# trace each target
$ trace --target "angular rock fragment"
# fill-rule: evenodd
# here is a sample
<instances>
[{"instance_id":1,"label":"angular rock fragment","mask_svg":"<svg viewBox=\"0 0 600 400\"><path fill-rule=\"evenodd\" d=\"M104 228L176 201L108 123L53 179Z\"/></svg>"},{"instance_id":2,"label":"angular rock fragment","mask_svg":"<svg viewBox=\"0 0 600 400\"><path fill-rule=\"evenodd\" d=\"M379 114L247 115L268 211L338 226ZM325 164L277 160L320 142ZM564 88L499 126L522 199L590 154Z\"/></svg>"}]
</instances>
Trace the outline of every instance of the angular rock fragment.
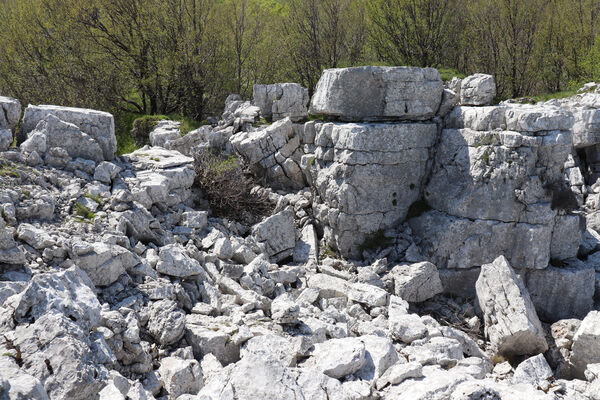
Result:
<instances>
[{"instance_id":1,"label":"angular rock fragment","mask_svg":"<svg viewBox=\"0 0 600 400\"><path fill-rule=\"evenodd\" d=\"M185 360L174 357L167 357L162 359L158 370L165 389L171 398L177 398L184 394L196 394L203 387L203 378L202 371L197 360Z\"/></svg>"},{"instance_id":2,"label":"angular rock fragment","mask_svg":"<svg viewBox=\"0 0 600 400\"><path fill-rule=\"evenodd\" d=\"M326 241L346 257L358 257L362 251L370 248L367 244L373 242L372 246L386 245L385 230L406 218L410 206L420 198L425 178L429 171L431 153L437 134L436 124L426 123L384 124L348 124L320 123L315 125L315 154L303 156L303 169L316 193L312 206L316 217L324 227Z\"/></svg>"},{"instance_id":3,"label":"angular rock fragment","mask_svg":"<svg viewBox=\"0 0 600 400\"><path fill-rule=\"evenodd\" d=\"M289 208L266 219L252 228L252 234L259 243L265 243L267 254L273 262L277 262L293 255L293 251L296 243L296 233L294 223L294 212Z\"/></svg>"},{"instance_id":4,"label":"angular rock fragment","mask_svg":"<svg viewBox=\"0 0 600 400\"><path fill-rule=\"evenodd\" d=\"M434 117L440 106L443 89L442 81L437 70L430 68L402 67L378 67L369 66L361 67L330 69L324 71L317 85L311 101L310 113L339 117L345 120L357 121L366 120L397 119L410 120L426 120Z\"/></svg>"},{"instance_id":5,"label":"angular rock fragment","mask_svg":"<svg viewBox=\"0 0 600 400\"><path fill-rule=\"evenodd\" d=\"M71 254L73 259L89 276L96 286L107 286L113 283L124 273L141 262L135 254L120 246L116 245L112 245L100 242L92 243L77 241L71 246Z\"/></svg>"},{"instance_id":6,"label":"angular rock fragment","mask_svg":"<svg viewBox=\"0 0 600 400\"><path fill-rule=\"evenodd\" d=\"M332 339L323 343L316 344L311 358L307 361L312 368L330 377L338 379L358 371L363 367L366 361L365 354L365 344L357 338L345 338L343 339Z\"/></svg>"},{"instance_id":7,"label":"angular rock fragment","mask_svg":"<svg viewBox=\"0 0 600 400\"><path fill-rule=\"evenodd\" d=\"M293 121L298 121L308 117L308 112L307 105L309 98L308 90L295 83L277 83L275 84L264 85L256 84L253 87L253 103L260 108L260 113L263 118L269 119L276 121L288 117Z\"/></svg>"},{"instance_id":8,"label":"angular rock fragment","mask_svg":"<svg viewBox=\"0 0 600 400\"><path fill-rule=\"evenodd\" d=\"M21 106L20 102L16 99L4 96L0 96L0 130L6 130L13 131L16 127L20 119L21 115Z\"/></svg>"},{"instance_id":9,"label":"angular rock fragment","mask_svg":"<svg viewBox=\"0 0 600 400\"><path fill-rule=\"evenodd\" d=\"M588 365L600 362L600 311L591 311L583 320L573 339L572 352L570 361L574 368L574 375L580 379L584 379L584 373Z\"/></svg>"},{"instance_id":10,"label":"angular rock fragment","mask_svg":"<svg viewBox=\"0 0 600 400\"><path fill-rule=\"evenodd\" d=\"M459 96L460 96L460 103L463 105L482 106L491 104L496 94L496 86L494 78L492 75L482 74L475 74L462 79Z\"/></svg>"},{"instance_id":11,"label":"angular rock fragment","mask_svg":"<svg viewBox=\"0 0 600 400\"><path fill-rule=\"evenodd\" d=\"M159 260L155 267L157 271L163 274L183 278L201 274L203 273L200 263L188 256L184 248L179 243L160 247Z\"/></svg>"},{"instance_id":12,"label":"angular rock fragment","mask_svg":"<svg viewBox=\"0 0 600 400\"><path fill-rule=\"evenodd\" d=\"M62 121L76 126L83 132L95 140L101 147L104 160L112 160L117 149L117 144L114 125L114 119L112 115L108 113L94 110L50 105L29 105L25 110L21 130L21 134L24 136L20 143L24 141L27 134L36 128L39 122L51 115L56 117Z\"/></svg>"},{"instance_id":13,"label":"angular rock fragment","mask_svg":"<svg viewBox=\"0 0 600 400\"><path fill-rule=\"evenodd\" d=\"M428 262L423 262L409 265L400 265L395 267L392 271L394 279L394 289L396 295L409 302L422 302L435 296L443 291L442 284L436 266Z\"/></svg>"},{"instance_id":14,"label":"angular rock fragment","mask_svg":"<svg viewBox=\"0 0 600 400\"><path fill-rule=\"evenodd\" d=\"M500 256L493 263L482 266L481 273L476 285L477 296L479 304L484 315L485 333L500 354L513 355L528 355L542 353L548 349L543 330L530 297L525 287L509 264L505 257Z\"/></svg>"}]
</instances>

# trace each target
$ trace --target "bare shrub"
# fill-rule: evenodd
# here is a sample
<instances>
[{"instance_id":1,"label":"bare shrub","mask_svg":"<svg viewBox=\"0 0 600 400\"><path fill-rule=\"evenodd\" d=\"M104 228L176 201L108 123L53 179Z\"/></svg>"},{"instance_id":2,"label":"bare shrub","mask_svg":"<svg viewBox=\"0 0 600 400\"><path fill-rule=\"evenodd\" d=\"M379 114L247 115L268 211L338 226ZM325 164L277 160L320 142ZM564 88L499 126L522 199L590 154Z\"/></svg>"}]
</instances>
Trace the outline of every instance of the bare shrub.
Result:
<instances>
[{"instance_id":1,"label":"bare shrub","mask_svg":"<svg viewBox=\"0 0 600 400\"><path fill-rule=\"evenodd\" d=\"M206 199L209 203L215 216L252 224L259 221L265 216L271 215L275 205L265 195L252 190L256 183L254 177L242 169L235 157L231 155L222 155L209 150L200 150L195 155L196 186L202 190Z\"/></svg>"}]
</instances>

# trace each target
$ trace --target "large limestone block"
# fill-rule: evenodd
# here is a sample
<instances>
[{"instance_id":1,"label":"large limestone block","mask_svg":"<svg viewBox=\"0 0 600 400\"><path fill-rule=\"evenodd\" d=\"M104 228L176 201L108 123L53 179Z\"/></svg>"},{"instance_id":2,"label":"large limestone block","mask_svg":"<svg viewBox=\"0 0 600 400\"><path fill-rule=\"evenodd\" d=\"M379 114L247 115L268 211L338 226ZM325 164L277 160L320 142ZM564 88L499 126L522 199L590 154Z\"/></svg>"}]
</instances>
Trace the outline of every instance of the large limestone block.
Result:
<instances>
[{"instance_id":1,"label":"large limestone block","mask_svg":"<svg viewBox=\"0 0 600 400\"><path fill-rule=\"evenodd\" d=\"M556 101L561 107L573 112L574 122L572 129L573 135L573 144L575 148L583 148L596 145L600 142L600 93L586 93Z\"/></svg>"},{"instance_id":2,"label":"large limestone block","mask_svg":"<svg viewBox=\"0 0 600 400\"><path fill-rule=\"evenodd\" d=\"M312 356L307 362L309 367L325 374L333 378L339 379L345 376L358 371L363 367L366 361L365 352L365 344L357 338L343 338L341 339L332 339L323 343L316 344Z\"/></svg>"},{"instance_id":3,"label":"large limestone block","mask_svg":"<svg viewBox=\"0 0 600 400\"><path fill-rule=\"evenodd\" d=\"M4 96L0 96L0 130L5 129L14 130L18 123L20 119L21 113L21 103L16 99Z\"/></svg>"},{"instance_id":4,"label":"large limestone block","mask_svg":"<svg viewBox=\"0 0 600 400\"><path fill-rule=\"evenodd\" d=\"M92 243L77 241L72 246L70 253L73 259L89 276L93 283L97 286L107 286L117 281L119 277L127 271L140 263L139 257L128 250L120 246L100 242Z\"/></svg>"},{"instance_id":5,"label":"large limestone block","mask_svg":"<svg viewBox=\"0 0 600 400\"><path fill-rule=\"evenodd\" d=\"M572 352L570 361L574 368L575 378L584 379L584 373L588 364L600 363L600 311L591 311L584 319L576 333L573 339Z\"/></svg>"},{"instance_id":6,"label":"large limestone block","mask_svg":"<svg viewBox=\"0 0 600 400\"><path fill-rule=\"evenodd\" d=\"M541 270L531 270L526 272L524 280L538 314L544 321L553 322L563 319L574 318L583 318L593 308L595 285L595 271L593 265L587 265L575 259L566 267L551 267Z\"/></svg>"},{"instance_id":7,"label":"large limestone block","mask_svg":"<svg viewBox=\"0 0 600 400\"><path fill-rule=\"evenodd\" d=\"M505 257L500 256L493 263L482 266L481 273L476 285L477 299L484 315L485 329L485 334L500 354L511 355L531 355L545 352L548 348L541 323L538 318L532 301L525 287L509 264Z\"/></svg>"},{"instance_id":8,"label":"large limestone block","mask_svg":"<svg viewBox=\"0 0 600 400\"><path fill-rule=\"evenodd\" d=\"M440 269L468 269L492 262L499 255L504 255L512 264L517 265L521 268L534 269L543 269L548 266L550 259L550 247L552 235L552 226L512 222L508 223L491 220L459 218L437 211L430 210L408 221L423 255Z\"/></svg>"},{"instance_id":9,"label":"large limestone block","mask_svg":"<svg viewBox=\"0 0 600 400\"><path fill-rule=\"evenodd\" d=\"M448 129L470 129L478 131L506 130L505 107L501 106L475 107L463 106L456 107L446 116L444 126Z\"/></svg>"},{"instance_id":10,"label":"large limestone block","mask_svg":"<svg viewBox=\"0 0 600 400\"><path fill-rule=\"evenodd\" d=\"M353 121L391 119L414 120L425 120L434 117L441 104L443 89L442 81L437 70L430 68L404 67L383 67L368 66L360 67L329 69L324 71L316 87L311 103L310 113L339 117L344 120Z\"/></svg>"},{"instance_id":11,"label":"large limestone block","mask_svg":"<svg viewBox=\"0 0 600 400\"><path fill-rule=\"evenodd\" d=\"M25 110L21 132L24 136L36 128L38 123L49 115L53 115L61 120L75 125L82 131L93 138L101 146L105 161L113 158L117 148L113 116L109 113L95 110L49 105L29 105Z\"/></svg>"},{"instance_id":12,"label":"large limestone block","mask_svg":"<svg viewBox=\"0 0 600 400\"><path fill-rule=\"evenodd\" d=\"M400 265L393 268L392 272L394 279L395 294L408 302L422 302L431 298L443 291L442 283L436 266L428 262L422 262L409 265Z\"/></svg>"},{"instance_id":13,"label":"large limestone block","mask_svg":"<svg viewBox=\"0 0 600 400\"><path fill-rule=\"evenodd\" d=\"M478 73L462 79L460 91L460 103L463 105L470 105L479 106L491 104L496 94L496 86L495 81L492 75Z\"/></svg>"},{"instance_id":14,"label":"large limestone block","mask_svg":"<svg viewBox=\"0 0 600 400\"><path fill-rule=\"evenodd\" d=\"M298 84L294 83L278 83L266 85L256 84L253 87L253 101L254 105L260 108L260 113L264 118L276 121L288 117L293 121L298 121L308 117L308 108L307 108L309 97L308 89L304 88Z\"/></svg>"},{"instance_id":15,"label":"large limestone block","mask_svg":"<svg viewBox=\"0 0 600 400\"><path fill-rule=\"evenodd\" d=\"M56 148L60 148L65 150L71 158L82 158L99 162L104 160L103 151L99 143L91 136L83 132L75 125L61 120L53 115L49 115L39 122L34 131L30 132L27 140L21 144L21 148L24 152L33 149L42 153L47 149ZM34 141L42 141L43 145L39 145L31 146Z\"/></svg>"},{"instance_id":16,"label":"large limestone block","mask_svg":"<svg viewBox=\"0 0 600 400\"><path fill-rule=\"evenodd\" d=\"M317 195L313 204L318 220L326 227L325 235L328 242L345 256L359 256L359 248L366 238L378 231L386 229L405 219L409 208L420 196L428 172L432 149L437 135L436 124L419 123L397 124L342 124L326 123L315 125L316 134L315 141L317 148L314 156L304 156L312 160L303 164Z\"/></svg>"},{"instance_id":17,"label":"large limestone block","mask_svg":"<svg viewBox=\"0 0 600 400\"><path fill-rule=\"evenodd\" d=\"M571 146L571 137L569 133L556 131L544 136L531 136L509 131L476 131L469 129L445 129L442 133L441 140L436 156L431 180L425 191L425 199L429 205L435 209L456 216L474 219L486 219L507 222L524 222L532 224L550 224L555 214L550 207L551 195L545 188L548 183L562 180L562 168L570 152Z\"/></svg>"}]
</instances>

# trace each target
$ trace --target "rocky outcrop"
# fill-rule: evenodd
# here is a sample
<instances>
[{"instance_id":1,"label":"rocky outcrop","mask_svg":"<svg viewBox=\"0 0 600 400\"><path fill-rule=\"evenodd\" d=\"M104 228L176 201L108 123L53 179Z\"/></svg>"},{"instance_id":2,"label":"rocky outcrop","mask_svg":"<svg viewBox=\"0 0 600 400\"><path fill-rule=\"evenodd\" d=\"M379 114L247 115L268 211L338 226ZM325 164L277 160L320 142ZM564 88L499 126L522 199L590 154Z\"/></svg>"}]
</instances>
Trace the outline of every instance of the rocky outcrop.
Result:
<instances>
[{"instance_id":1,"label":"rocky outcrop","mask_svg":"<svg viewBox=\"0 0 600 400\"><path fill-rule=\"evenodd\" d=\"M548 346L544 337L544 332L526 288L504 257L498 257L493 263L482 266L480 276L476 284L478 302L484 315L485 329L486 336L501 355L528 355L541 353L547 350Z\"/></svg>"},{"instance_id":2,"label":"rocky outcrop","mask_svg":"<svg viewBox=\"0 0 600 400\"><path fill-rule=\"evenodd\" d=\"M279 83L267 85L253 85L253 102L255 106L259 107L261 116L268 120L277 121L285 118L289 118L295 122L303 120L308 117L308 109L307 107L309 99L308 90L295 83Z\"/></svg>"},{"instance_id":3,"label":"rocky outcrop","mask_svg":"<svg viewBox=\"0 0 600 400\"><path fill-rule=\"evenodd\" d=\"M14 131L20 120L22 111L21 107L21 103L16 99L4 96L0 96L0 130L7 130Z\"/></svg>"},{"instance_id":4,"label":"rocky outcrop","mask_svg":"<svg viewBox=\"0 0 600 400\"><path fill-rule=\"evenodd\" d=\"M348 121L405 120L427 120L433 118L437 113L441 103L443 87L439 73L435 69L429 68L403 67L374 67L361 67L330 69L324 71L317 85L311 102L310 113L335 117Z\"/></svg>"},{"instance_id":5,"label":"rocky outcrop","mask_svg":"<svg viewBox=\"0 0 600 400\"><path fill-rule=\"evenodd\" d=\"M51 115L64 122L74 125L87 135L97 142L102 150L103 159L108 160L113 159L117 146L114 124L114 119L112 115L108 113L94 110L48 105L29 105L25 110L20 133L22 139L18 142L22 143L30 132L37 128L40 121L45 120Z\"/></svg>"},{"instance_id":6,"label":"rocky outcrop","mask_svg":"<svg viewBox=\"0 0 600 400\"><path fill-rule=\"evenodd\" d=\"M360 247L369 236L393 226L405 219L410 206L420 198L437 134L437 126L431 123L374 124L354 123L349 124L317 123L314 128L316 133L314 139L315 153L303 156L302 164L317 195L313 204L318 220L324 225L326 240L346 256L358 256L361 251Z\"/></svg>"}]
</instances>

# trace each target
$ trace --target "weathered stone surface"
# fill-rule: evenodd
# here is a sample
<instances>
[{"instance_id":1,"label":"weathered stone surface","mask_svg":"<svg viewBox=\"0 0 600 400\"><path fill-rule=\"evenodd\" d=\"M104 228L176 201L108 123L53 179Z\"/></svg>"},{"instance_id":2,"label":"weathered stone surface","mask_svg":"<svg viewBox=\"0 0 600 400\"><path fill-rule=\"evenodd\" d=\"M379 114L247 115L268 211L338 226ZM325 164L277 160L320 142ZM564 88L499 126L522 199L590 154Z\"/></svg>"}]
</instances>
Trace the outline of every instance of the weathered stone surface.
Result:
<instances>
[{"instance_id":1,"label":"weathered stone surface","mask_svg":"<svg viewBox=\"0 0 600 400\"><path fill-rule=\"evenodd\" d=\"M469 129L477 131L481 131L506 130L505 107L501 106L473 107L465 106L457 106L445 117L444 126L447 129Z\"/></svg>"},{"instance_id":2,"label":"weathered stone surface","mask_svg":"<svg viewBox=\"0 0 600 400\"><path fill-rule=\"evenodd\" d=\"M101 145L91 136L82 131L76 125L61 120L57 117L51 114L42 119L29 134L28 139L24 141L21 147L22 150L34 150L43 153L44 149L59 148L66 150L69 157L74 158L78 157L99 162L105 159ZM34 140L36 144L33 144Z\"/></svg>"},{"instance_id":3,"label":"weathered stone surface","mask_svg":"<svg viewBox=\"0 0 600 400\"><path fill-rule=\"evenodd\" d=\"M279 323L284 324L292 324L297 322L300 313L300 309L298 305L294 300L293 296L288 293L284 293L273 300L271 304L271 316L273 320Z\"/></svg>"},{"instance_id":4,"label":"weathered stone surface","mask_svg":"<svg viewBox=\"0 0 600 400\"><path fill-rule=\"evenodd\" d=\"M148 329L150 333L160 344L164 346L173 344L183 337L185 324L185 314L182 310L178 308L177 303L171 300L166 299L152 303L149 310Z\"/></svg>"},{"instance_id":5,"label":"weathered stone surface","mask_svg":"<svg viewBox=\"0 0 600 400\"><path fill-rule=\"evenodd\" d=\"M311 357L308 361L310 367L331 377L338 379L358 371L363 367L366 361L365 354L365 344L357 338L344 338L342 339L332 339L325 342L316 344Z\"/></svg>"},{"instance_id":6,"label":"weathered stone surface","mask_svg":"<svg viewBox=\"0 0 600 400\"><path fill-rule=\"evenodd\" d=\"M549 380L553 379L553 372L543 355L539 353L539 355L529 358L519 364L515 371L513 379L514 383L525 383L535 387L548 387L549 384Z\"/></svg>"},{"instance_id":7,"label":"weathered stone surface","mask_svg":"<svg viewBox=\"0 0 600 400\"><path fill-rule=\"evenodd\" d=\"M17 234L19 239L25 242L34 248L39 250L43 250L45 248L53 246L55 242L45 230L37 228L29 224L23 223L18 226Z\"/></svg>"},{"instance_id":8,"label":"weathered stone surface","mask_svg":"<svg viewBox=\"0 0 600 400\"><path fill-rule=\"evenodd\" d=\"M394 313L389 315L389 329L393 338L405 343L410 343L418 339L426 337L428 331L426 326L425 326L417 314L408 314Z\"/></svg>"},{"instance_id":9,"label":"weathered stone surface","mask_svg":"<svg viewBox=\"0 0 600 400\"><path fill-rule=\"evenodd\" d=\"M304 187L304 178L299 166L301 154L299 149L300 139L295 133L292 122L288 117L273 124L252 132L243 132L236 135L230 141L233 147L241 157L242 162L248 166L257 174L265 177L270 184L277 188L293 188L298 189Z\"/></svg>"},{"instance_id":10,"label":"weathered stone surface","mask_svg":"<svg viewBox=\"0 0 600 400\"><path fill-rule=\"evenodd\" d=\"M414 344L401 351L408 356L408 360L412 362L416 361L424 365L439 365L446 368L451 368L464 358L462 346L458 340L452 338L440 337L432 337L425 343Z\"/></svg>"},{"instance_id":11,"label":"weathered stone surface","mask_svg":"<svg viewBox=\"0 0 600 400\"><path fill-rule=\"evenodd\" d=\"M517 276L504 256L500 256L493 263L482 266L481 273L476 285L478 301L484 315L485 333L491 342L497 349L500 354L515 355L527 355L545 352L548 347L544 336L544 332L526 288Z\"/></svg>"},{"instance_id":12,"label":"weathered stone surface","mask_svg":"<svg viewBox=\"0 0 600 400\"><path fill-rule=\"evenodd\" d=\"M0 129L0 151L5 151L9 148L13 141L13 137L12 132L8 129Z\"/></svg>"},{"instance_id":13,"label":"weathered stone surface","mask_svg":"<svg viewBox=\"0 0 600 400\"><path fill-rule=\"evenodd\" d=\"M158 371L161 377L164 389L168 392L169 397L176 399L183 394L197 394L203 385L203 378L202 371L197 360L185 360L174 357L166 357L161 360Z\"/></svg>"},{"instance_id":14,"label":"weathered stone surface","mask_svg":"<svg viewBox=\"0 0 600 400\"><path fill-rule=\"evenodd\" d=\"M556 107L534 106L521 105L516 107L510 107L506 109L506 117L507 129L511 131L526 132L553 131L570 131L574 123L574 119L571 112Z\"/></svg>"},{"instance_id":15,"label":"weathered stone surface","mask_svg":"<svg viewBox=\"0 0 600 400\"><path fill-rule=\"evenodd\" d=\"M16 99L4 96L0 96L0 116L0 130L8 130L13 131L17 125L20 119L21 115L21 106L20 102Z\"/></svg>"},{"instance_id":16,"label":"weathered stone surface","mask_svg":"<svg viewBox=\"0 0 600 400\"><path fill-rule=\"evenodd\" d=\"M203 271L200 263L196 260L189 257L182 246L178 244L174 244L161 247L159 254L159 259L155 269L162 274L183 278L201 274Z\"/></svg>"},{"instance_id":17,"label":"weathered stone surface","mask_svg":"<svg viewBox=\"0 0 600 400\"><path fill-rule=\"evenodd\" d=\"M304 156L303 165L311 183L317 194L313 206L319 221L325 226L325 239L343 255L355 257L360 254L359 248L366 238L380 230L384 230L404 219L410 206L419 199L428 170L428 162L437 133L435 124L420 123L400 124L342 124L326 123L316 125L316 154Z\"/></svg>"},{"instance_id":18,"label":"weathered stone surface","mask_svg":"<svg viewBox=\"0 0 600 400\"><path fill-rule=\"evenodd\" d=\"M296 243L294 220L294 213L292 209L288 208L266 219L262 222L252 227L252 234L259 243L265 243L267 254L273 262L277 262L293 255L293 251Z\"/></svg>"},{"instance_id":19,"label":"weathered stone surface","mask_svg":"<svg viewBox=\"0 0 600 400\"><path fill-rule=\"evenodd\" d=\"M409 302L422 302L433 297L438 294L442 293L443 289L439 274L435 265L428 262L424 262L408 265L400 265L395 267L392 271L394 278L394 289L396 295Z\"/></svg>"},{"instance_id":20,"label":"weathered stone surface","mask_svg":"<svg viewBox=\"0 0 600 400\"><path fill-rule=\"evenodd\" d=\"M390 385L396 385L401 383L407 379L422 377L422 365L418 362L410 362L406 363L398 363L389 368L376 382L376 386L379 391L389 384Z\"/></svg>"},{"instance_id":21,"label":"weathered stone surface","mask_svg":"<svg viewBox=\"0 0 600 400\"><path fill-rule=\"evenodd\" d=\"M94 284L98 286L108 286L114 282L129 269L140 263L139 258L134 254L121 246L108 244L100 242L92 243L77 241L71 246L71 254L74 261L87 273Z\"/></svg>"},{"instance_id":22,"label":"weathered stone surface","mask_svg":"<svg viewBox=\"0 0 600 400\"><path fill-rule=\"evenodd\" d=\"M104 160L112 160L117 149L117 144L114 126L114 119L112 115L105 112L93 110L49 105L30 105L26 108L21 129L23 135L26 135L37 127L38 123L47 118L47 116L52 115L65 122L76 125L80 130L88 135L92 138L101 146Z\"/></svg>"},{"instance_id":23,"label":"weathered stone surface","mask_svg":"<svg viewBox=\"0 0 600 400\"><path fill-rule=\"evenodd\" d=\"M109 162L103 161L97 166L94 172L94 179L107 184L110 184L112 181L118 174L121 170L121 168L114 164Z\"/></svg>"},{"instance_id":24,"label":"weathered stone surface","mask_svg":"<svg viewBox=\"0 0 600 400\"><path fill-rule=\"evenodd\" d=\"M365 345L365 355L366 361L362 368L354 374L365 381L372 382L376 381L393 365L401 361L400 360L391 340L389 338L372 335L366 335L359 338L361 342Z\"/></svg>"},{"instance_id":25,"label":"weathered stone surface","mask_svg":"<svg viewBox=\"0 0 600 400\"><path fill-rule=\"evenodd\" d=\"M386 119L425 120L433 117L438 110L441 102L443 89L442 81L437 70L430 68L402 67L375 67L369 66L338 69L329 69L324 71L317 85L311 101L310 113L339 117L345 120L356 121Z\"/></svg>"},{"instance_id":26,"label":"weathered stone surface","mask_svg":"<svg viewBox=\"0 0 600 400\"><path fill-rule=\"evenodd\" d=\"M577 257L579 248L583 240L583 236L585 229L585 221L578 215L560 215L556 217L553 231L550 252L551 259L563 260Z\"/></svg>"},{"instance_id":27,"label":"weathered stone surface","mask_svg":"<svg viewBox=\"0 0 600 400\"><path fill-rule=\"evenodd\" d=\"M587 365L600 362L600 311L591 311L583 320L573 339L572 352L570 361L574 368L573 371L576 377L583 379Z\"/></svg>"},{"instance_id":28,"label":"weathered stone surface","mask_svg":"<svg viewBox=\"0 0 600 400\"><path fill-rule=\"evenodd\" d=\"M26 261L25 255L21 249L19 248L14 240L13 234L13 230L6 228L6 224L3 219L0 219L0 263L11 264L24 264Z\"/></svg>"},{"instance_id":29,"label":"weathered stone surface","mask_svg":"<svg viewBox=\"0 0 600 400\"><path fill-rule=\"evenodd\" d=\"M465 105L482 106L491 104L496 94L496 87L494 77L490 75L477 73L462 79L460 93L460 104Z\"/></svg>"},{"instance_id":30,"label":"weathered stone surface","mask_svg":"<svg viewBox=\"0 0 600 400\"><path fill-rule=\"evenodd\" d=\"M231 324L220 320L194 314L186 316L186 322L185 337L187 341L192 347L196 358L200 359L207 354L212 354L225 366L229 364L234 363L240 359L240 344L233 341L232 337L237 331L237 327L231 326Z\"/></svg>"},{"instance_id":31,"label":"weathered stone surface","mask_svg":"<svg viewBox=\"0 0 600 400\"><path fill-rule=\"evenodd\" d=\"M189 202L191 197L191 190L195 177L193 158L185 156L178 152L157 147L148 148L144 147L126 156L136 168L135 176L124 178L125 182L129 185L134 200L149 210L155 204L164 204L171 206Z\"/></svg>"},{"instance_id":32,"label":"weathered stone surface","mask_svg":"<svg viewBox=\"0 0 600 400\"><path fill-rule=\"evenodd\" d=\"M550 246L552 234L552 230L550 226L528 224L524 223L505 223L492 220L459 218L437 211L427 211L420 216L409 220L409 224L425 257L441 269L469 269L491 262L499 255L504 254L510 262L522 268L542 269L547 267L550 260Z\"/></svg>"},{"instance_id":33,"label":"weathered stone surface","mask_svg":"<svg viewBox=\"0 0 600 400\"><path fill-rule=\"evenodd\" d=\"M524 271L523 278L539 316L543 321L554 322L562 319L573 318L584 318L593 307L594 297L595 270L593 266L576 260L563 267L549 267L543 270L529 271Z\"/></svg>"},{"instance_id":34,"label":"weathered stone surface","mask_svg":"<svg viewBox=\"0 0 600 400\"><path fill-rule=\"evenodd\" d=\"M253 103L260 108L260 112L262 117L276 121L288 117L293 121L298 121L308 117L308 111L307 106L309 98L308 90L295 83L278 83L266 85L255 84L253 87Z\"/></svg>"},{"instance_id":35,"label":"weathered stone surface","mask_svg":"<svg viewBox=\"0 0 600 400\"><path fill-rule=\"evenodd\" d=\"M266 362L274 361L275 362L280 362L283 366L290 367L296 366L297 357L293 343L289 340L283 337L270 334L257 336L247 341L241 349L240 354L242 358L255 356Z\"/></svg>"},{"instance_id":36,"label":"weathered stone surface","mask_svg":"<svg viewBox=\"0 0 600 400\"><path fill-rule=\"evenodd\" d=\"M600 93L586 93L557 101L561 107L566 109L572 112L574 119L572 130L573 134L573 144L575 148L583 148L593 146L600 143Z\"/></svg>"},{"instance_id":37,"label":"weathered stone surface","mask_svg":"<svg viewBox=\"0 0 600 400\"><path fill-rule=\"evenodd\" d=\"M149 141L152 146L156 146L165 147L166 143L171 141L175 141L181 138L181 133L180 129L181 125L181 122L168 120L162 120L157 123L149 134Z\"/></svg>"}]
</instances>

